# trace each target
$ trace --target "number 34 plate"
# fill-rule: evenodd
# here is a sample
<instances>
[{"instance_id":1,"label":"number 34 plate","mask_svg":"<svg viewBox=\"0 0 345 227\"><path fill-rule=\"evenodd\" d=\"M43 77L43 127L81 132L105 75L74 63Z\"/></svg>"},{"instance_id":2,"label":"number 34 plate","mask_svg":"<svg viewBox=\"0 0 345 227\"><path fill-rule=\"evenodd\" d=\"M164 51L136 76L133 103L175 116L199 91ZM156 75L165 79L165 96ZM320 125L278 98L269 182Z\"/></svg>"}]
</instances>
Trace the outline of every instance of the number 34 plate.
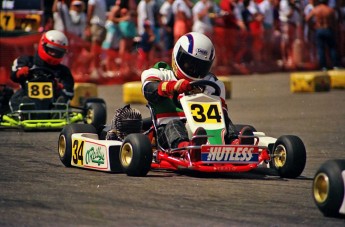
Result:
<instances>
[{"instance_id":1,"label":"number 34 plate","mask_svg":"<svg viewBox=\"0 0 345 227\"><path fill-rule=\"evenodd\" d=\"M28 85L28 94L29 98L38 99L48 99L53 97L53 84L50 82L29 82Z\"/></svg>"}]
</instances>

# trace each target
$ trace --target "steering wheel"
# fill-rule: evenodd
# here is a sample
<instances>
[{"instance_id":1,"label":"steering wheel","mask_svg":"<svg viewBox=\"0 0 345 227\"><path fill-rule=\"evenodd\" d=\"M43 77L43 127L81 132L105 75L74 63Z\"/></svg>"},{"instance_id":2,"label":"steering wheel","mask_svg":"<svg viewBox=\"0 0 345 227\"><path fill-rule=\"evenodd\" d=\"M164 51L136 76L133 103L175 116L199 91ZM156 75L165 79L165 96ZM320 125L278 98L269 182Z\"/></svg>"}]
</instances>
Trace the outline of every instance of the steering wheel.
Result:
<instances>
[{"instance_id":1,"label":"steering wheel","mask_svg":"<svg viewBox=\"0 0 345 227\"><path fill-rule=\"evenodd\" d=\"M220 88L215 82L207 80L197 80L199 81L194 81L190 82L191 87L192 85L192 90L196 88L201 88L203 93L206 88L206 86L210 86L210 87L214 88L215 92L211 94L219 97L221 93L221 89ZM176 91L173 96L173 101L176 107L181 108L182 108L181 104L178 99L179 94ZM188 93L189 92L185 93L188 94Z\"/></svg>"},{"instance_id":2,"label":"steering wheel","mask_svg":"<svg viewBox=\"0 0 345 227\"><path fill-rule=\"evenodd\" d=\"M215 89L215 92L211 94L217 96L220 96L221 92L221 90L219 86L213 81L205 80L200 80L196 81L192 81L190 84L193 88L197 87L201 87L203 90L204 91L207 85L208 86L209 86Z\"/></svg>"},{"instance_id":3,"label":"steering wheel","mask_svg":"<svg viewBox=\"0 0 345 227\"><path fill-rule=\"evenodd\" d=\"M56 71L55 73L52 69L42 66L34 66L29 70L33 77L34 78L45 77L52 80L56 77Z\"/></svg>"}]
</instances>

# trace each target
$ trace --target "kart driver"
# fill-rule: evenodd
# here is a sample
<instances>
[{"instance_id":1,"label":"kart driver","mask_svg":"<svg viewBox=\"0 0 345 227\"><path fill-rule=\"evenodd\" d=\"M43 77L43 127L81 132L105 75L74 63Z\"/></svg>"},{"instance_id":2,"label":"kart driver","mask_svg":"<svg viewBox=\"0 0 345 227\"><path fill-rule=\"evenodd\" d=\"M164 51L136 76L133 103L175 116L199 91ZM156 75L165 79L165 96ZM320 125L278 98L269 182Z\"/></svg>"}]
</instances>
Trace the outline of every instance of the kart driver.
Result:
<instances>
[{"instance_id":1,"label":"kart driver","mask_svg":"<svg viewBox=\"0 0 345 227\"><path fill-rule=\"evenodd\" d=\"M207 80L215 82L221 89L220 99L221 98L227 128L227 132L224 139L227 144L238 142L238 132L227 114L228 110L225 101L225 87L223 82L217 79L215 75L209 72L215 57L215 50L213 44L209 38L201 33L192 32L184 35L178 39L173 49L172 58L172 69L166 62L157 62L154 67L143 71L141 75L142 89L144 96L148 101L150 105L154 110L157 120L157 124L163 127L159 127L157 136L160 144L163 148L181 148L189 145L188 133L184 124L181 120L184 116L183 111L177 108L172 100L174 93L182 94L192 90L190 82L198 80ZM214 88L207 86L203 93L210 94L214 93Z\"/></svg>"},{"instance_id":2,"label":"kart driver","mask_svg":"<svg viewBox=\"0 0 345 227\"><path fill-rule=\"evenodd\" d=\"M42 35L38 45L38 49L34 56L21 56L14 60L12 67L11 80L21 85L21 88L17 90L13 96L11 97L10 104L12 111L18 110L20 103L25 102L29 99L23 88L25 87L25 83L32 78L30 71L31 68L36 67L40 67L47 68L55 73L55 78L58 88L55 97L59 97L54 101L61 103L66 103L74 97L74 80L69 68L61 63L68 49L68 39L62 32L55 30L50 30Z\"/></svg>"}]
</instances>

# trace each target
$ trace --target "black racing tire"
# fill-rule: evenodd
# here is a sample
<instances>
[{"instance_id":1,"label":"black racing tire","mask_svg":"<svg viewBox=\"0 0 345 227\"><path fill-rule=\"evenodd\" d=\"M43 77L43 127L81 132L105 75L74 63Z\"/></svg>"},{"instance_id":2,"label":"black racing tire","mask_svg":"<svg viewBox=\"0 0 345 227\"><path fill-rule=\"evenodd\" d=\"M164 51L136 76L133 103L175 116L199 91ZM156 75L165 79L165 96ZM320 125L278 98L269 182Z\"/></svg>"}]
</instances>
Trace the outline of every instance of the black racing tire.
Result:
<instances>
[{"instance_id":1,"label":"black racing tire","mask_svg":"<svg viewBox=\"0 0 345 227\"><path fill-rule=\"evenodd\" d=\"M325 162L320 166L315 175L313 179L313 184L312 193L315 203L318 208L325 216L332 217L345 216L339 213L340 208L345 198L345 184L344 179L342 176L342 172L345 171L345 160L341 160L329 160Z\"/></svg>"},{"instance_id":2,"label":"black racing tire","mask_svg":"<svg viewBox=\"0 0 345 227\"><path fill-rule=\"evenodd\" d=\"M86 104L89 103L101 103L106 104L104 100L105 99L94 97L90 98L87 98L84 103Z\"/></svg>"},{"instance_id":3,"label":"black racing tire","mask_svg":"<svg viewBox=\"0 0 345 227\"><path fill-rule=\"evenodd\" d=\"M96 134L96 130L94 126L85 124L71 124L65 126L60 133L58 141L58 152L61 162L67 167L71 167L72 149L72 140L71 138L73 133L92 133Z\"/></svg>"},{"instance_id":4,"label":"black racing tire","mask_svg":"<svg viewBox=\"0 0 345 227\"><path fill-rule=\"evenodd\" d=\"M121 164L124 173L125 173L129 176L142 177L146 176L148 172L151 168L152 158L153 157L152 153L152 149L150 141L146 135L138 133L134 133L127 136L124 140L119 153L120 164Z\"/></svg>"},{"instance_id":5,"label":"black racing tire","mask_svg":"<svg viewBox=\"0 0 345 227\"><path fill-rule=\"evenodd\" d=\"M306 161L306 152L304 144L300 138L296 136L292 135L285 135L280 137L279 137L275 143L274 148L271 155L271 166L276 169L279 175L284 178L295 178L299 176L303 171L305 167Z\"/></svg>"},{"instance_id":6,"label":"black racing tire","mask_svg":"<svg viewBox=\"0 0 345 227\"><path fill-rule=\"evenodd\" d=\"M89 102L91 103L86 103L86 111L84 119L84 121L86 124L90 124L94 126L97 130L103 129L104 125L106 124L107 112L106 108L104 104L105 103L95 102Z\"/></svg>"}]
</instances>

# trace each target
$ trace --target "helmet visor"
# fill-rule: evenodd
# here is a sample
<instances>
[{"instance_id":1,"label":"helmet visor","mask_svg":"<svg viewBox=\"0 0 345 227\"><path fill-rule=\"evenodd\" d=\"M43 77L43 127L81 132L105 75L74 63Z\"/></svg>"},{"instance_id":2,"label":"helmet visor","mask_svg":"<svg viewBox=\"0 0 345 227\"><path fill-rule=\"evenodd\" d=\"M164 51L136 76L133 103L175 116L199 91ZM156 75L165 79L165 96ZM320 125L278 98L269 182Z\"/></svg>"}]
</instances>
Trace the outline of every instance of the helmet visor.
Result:
<instances>
[{"instance_id":1,"label":"helmet visor","mask_svg":"<svg viewBox=\"0 0 345 227\"><path fill-rule=\"evenodd\" d=\"M66 51L65 49L61 48L58 47L50 44L44 44L43 46L46 53L51 56L55 58L61 58L65 55Z\"/></svg>"},{"instance_id":2,"label":"helmet visor","mask_svg":"<svg viewBox=\"0 0 345 227\"><path fill-rule=\"evenodd\" d=\"M177 54L176 59L176 61L181 70L190 77L197 79L200 79L206 76L208 72L209 72L213 62L213 60L202 60L192 56L188 53L181 47L180 47Z\"/></svg>"}]
</instances>

